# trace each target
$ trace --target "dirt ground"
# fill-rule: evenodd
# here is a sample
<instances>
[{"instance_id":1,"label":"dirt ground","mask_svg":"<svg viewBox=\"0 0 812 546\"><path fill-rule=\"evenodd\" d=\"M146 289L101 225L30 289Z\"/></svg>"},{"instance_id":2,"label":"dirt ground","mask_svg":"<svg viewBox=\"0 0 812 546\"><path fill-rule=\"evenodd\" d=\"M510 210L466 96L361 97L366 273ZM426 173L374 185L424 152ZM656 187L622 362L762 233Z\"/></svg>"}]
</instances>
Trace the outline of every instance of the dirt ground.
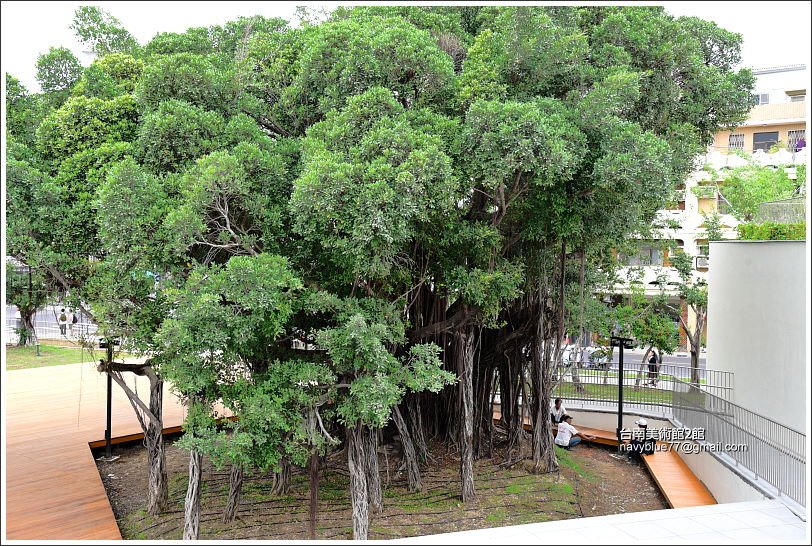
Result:
<instances>
[{"instance_id":1,"label":"dirt ground","mask_svg":"<svg viewBox=\"0 0 812 546\"><path fill-rule=\"evenodd\" d=\"M476 500L463 506L459 498L459 459L441 443L431 449L436 460L423 468L423 492L408 493L404 472L397 472L401 457L387 446L379 452L385 509L379 514L370 514L370 539L384 539L593 516L668 508L665 501L644 467L613 458L614 450L597 446L580 445L568 452L556 447L561 472L544 475L531 474L528 460L507 468L499 467L501 452L493 459L479 459L475 465ZM221 520L228 488L229 469L216 470L204 459L201 512L201 539L306 539L308 524L308 480L303 470L293 469L290 493L283 497L271 495L272 478L267 474L246 474L238 517L234 523L223 524ZM150 517L144 512L147 472L146 452L142 446L117 447L114 452L121 458L113 462L96 462L124 539L181 539L184 499L187 485L188 453L169 443L166 450L170 500L169 510L157 517ZM320 481L317 535L318 539L352 539L346 460L337 454L328 459Z\"/></svg>"}]
</instances>

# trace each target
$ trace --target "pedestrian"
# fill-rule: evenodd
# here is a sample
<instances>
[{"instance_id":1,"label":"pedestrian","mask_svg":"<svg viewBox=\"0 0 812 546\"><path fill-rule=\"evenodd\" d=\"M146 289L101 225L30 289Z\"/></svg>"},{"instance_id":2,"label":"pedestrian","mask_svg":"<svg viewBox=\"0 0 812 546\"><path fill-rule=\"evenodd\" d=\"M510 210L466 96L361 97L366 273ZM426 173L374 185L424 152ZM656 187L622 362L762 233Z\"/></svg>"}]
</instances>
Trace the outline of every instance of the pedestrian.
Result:
<instances>
[{"instance_id":1,"label":"pedestrian","mask_svg":"<svg viewBox=\"0 0 812 546\"><path fill-rule=\"evenodd\" d=\"M561 420L558 426L558 431L554 440L555 444L568 450L581 442L582 439L589 440L594 440L595 436L588 435L580 432L572 425L572 416L564 415Z\"/></svg>"},{"instance_id":2,"label":"pedestrian","mask_svg":"<svg viewBox=\"0 0 812 546\"><path fill-rule=\"evenodd\" d=\"M58 322L61 336L66 336L66 330L68 319L64 308L62 308L60 314L58 318Z\"/></svg>"},{"instance_id":3,"label":"pedestrian","mask_svg":"<svg viewBox=\"0 0 812 546\"><path fill-rule=\"evenodd\" d=\"M71 336L75 335L74 334L74 327L78 322L78 316L75 310L71 309L69 315L69 321L68 326L70 333Z\"/></svg>"},{"instance_id":4,"label":"pedestrian","mask_svg":"<svg viewBox=\"0 0 812 546\"><path fill-rule=\"evenodd\" d=\"M650 357L648 361L648 376L649 382L652 386L656 386L656 384L658 377L659 365L659 361L658 356L656 350L652 349Z\"/></svg>"}]
</instances>

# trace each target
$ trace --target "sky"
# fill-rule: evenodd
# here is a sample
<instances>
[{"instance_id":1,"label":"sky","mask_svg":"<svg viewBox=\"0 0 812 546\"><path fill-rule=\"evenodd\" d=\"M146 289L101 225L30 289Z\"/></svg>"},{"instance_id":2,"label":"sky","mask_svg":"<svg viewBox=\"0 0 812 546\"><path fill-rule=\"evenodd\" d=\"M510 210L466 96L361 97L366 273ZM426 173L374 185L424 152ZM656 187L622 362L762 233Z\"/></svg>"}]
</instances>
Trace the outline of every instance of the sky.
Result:
<instances>
[{"instance_id":1,"label":"sky","mask_svg":"<svg viewBox=\"0 0 812 546\"><path fill-rule=\"evenodd\" d=\"M36 58L53 46L69 47L86 65L90 58L82 53L83 48L69 28L76 8L83 4L98 5L113 15L143 44L159 32L181 32L190 27L220 24L240 16L260 15L292 19L297 5L332 8L340 2L176 2L172 1L68 2L2 1L2 69L18 78L32 91L40 89L34 77ZM754 1L750 2L681 1L677 2L635 2L646 5L664 5L669 13L676 16L690 15L713 21L728 30L741 33L743 37L743 65L755 68L803 63L809 66L810 44L810 3L798 1ZM590 3L560 1L555 4L586 4ZM456 4L485 4L489 2L457 2ZM392 4L414 4L418 2L381 2ZM449 2L424 2L423 4L449 4ZM353 2L357 4L368 4L372 2Z\"/></svg>"}]
</instances>

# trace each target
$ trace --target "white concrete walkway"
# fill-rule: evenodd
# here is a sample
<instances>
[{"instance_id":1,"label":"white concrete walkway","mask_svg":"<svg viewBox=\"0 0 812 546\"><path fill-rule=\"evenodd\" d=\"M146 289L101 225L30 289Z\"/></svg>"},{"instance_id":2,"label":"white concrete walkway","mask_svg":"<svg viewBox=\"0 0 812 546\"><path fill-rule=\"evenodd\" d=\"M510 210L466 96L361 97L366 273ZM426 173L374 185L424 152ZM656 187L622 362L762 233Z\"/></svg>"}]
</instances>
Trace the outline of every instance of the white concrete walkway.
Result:
<instances>
[{"instance_id":1,"label":"white concrete walkway","mask_svg":"<svg viewBox=\"0 0 812 546\"><path fill-rule=\"evenodd\" d=\"M420 544L485 544L491 546L499 544L631 544L638 543L649 544L739 544L743 543L766 544L791 543L810 544L809 526L778 501L762 501L734 503L677 509L671 509L565 520L541 523L440 534L394 540L393 542Z\"/></svg>"}]
</instances>

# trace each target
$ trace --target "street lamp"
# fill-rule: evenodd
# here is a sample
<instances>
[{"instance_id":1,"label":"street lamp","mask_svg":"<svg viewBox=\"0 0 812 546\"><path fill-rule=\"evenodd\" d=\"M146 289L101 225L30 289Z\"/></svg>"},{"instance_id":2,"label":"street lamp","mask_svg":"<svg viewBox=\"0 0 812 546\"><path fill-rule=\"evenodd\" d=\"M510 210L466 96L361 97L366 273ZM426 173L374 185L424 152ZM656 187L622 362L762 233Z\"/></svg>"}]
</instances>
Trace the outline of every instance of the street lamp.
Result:
<instances>
[{"instance_id":1,"label":"street lamp","mask_svg":"<svg viewBox=\"0 0 812 546\"><path fill-rule=\"evenodd\" d=\"M112 366L114 345L118 344L119 340L109 337L100 339L99 344L99 348L106 348L107 356L107 393L105 443L105 455L98 460L109 462L117 460L120 456L113 456L111 448L111 438L112 432L111 428L112 414Z\"/></svg>"},{"instance_id":2,"label":"street lamp","mask_svg":"<svg viewBox=\"0 0 812 546\"><path fill-rule=\"evenodd\" d=\"M614 335L616 328L610 338L610 343L612 347L619 346L618 395L618 407L617 426L616 433L618 441L618 448L620 449L622 444L621 437L623 410L623 392L624 370L623 366L624 360L624 348L629 349L634 348L634 339Z\"/></svg>"}]
</instances>

